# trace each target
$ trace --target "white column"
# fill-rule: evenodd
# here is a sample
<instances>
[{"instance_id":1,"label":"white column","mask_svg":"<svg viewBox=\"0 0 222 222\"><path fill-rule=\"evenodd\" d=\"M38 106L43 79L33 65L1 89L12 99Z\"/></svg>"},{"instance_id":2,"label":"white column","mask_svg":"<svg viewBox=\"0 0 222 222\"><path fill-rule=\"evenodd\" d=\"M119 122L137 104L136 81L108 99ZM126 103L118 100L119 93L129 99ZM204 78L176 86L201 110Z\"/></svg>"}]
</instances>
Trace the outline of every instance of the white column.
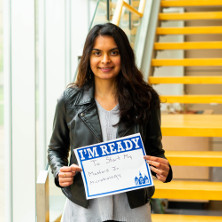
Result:
<instances>
[{"instance_id":1,"label":"white column","mask_svg":"<svg viewBox=\"0 0 222 222\"><path fill-rule=\"evenodd\" d=\"M46 101L47 97L46 92L46 5L45 0L38 0L38 12L37 19L38 17L37 24L37 31L38 35L37 44L38 55L37 60L38 60L37 67L38 73L37 71L36 76L38 79L38 90L37 88L38 94L38 108L37 106L38 112L37 124L36 131L37 129L36 136L37 134L36 141L36 146L37 152L36 150L37 171L37 175L39 174L40 170L41 170L45 169L46 165L46 150L48 141L47 140L47 132L46 128L47 124L46 109L47 111Z\"/></svg>"},{"instance_id":2,"label":"white column","mask_svg":"<svg viewBox=\"0 0 222 222\"><path fill-rule=\"evenodd\" d=\"M81 4L79 0L78 3L76 1L72 1L72 12L71 19L72 25L71 29L72 43L72 61L73 65L72 74L72 82L75 78L75 72L78 66L78 57L82 55L82 52L85 41L88 31L89 25L88 4L88 0L81 0Z\"/></svg>"},{"instance_id":3,"label":"white column","mask_svg":"<svg viewBox=\"0 0 222 222\"><path fill-rule=\"evenodd\" d=\"M46 102L47 110L46 108L47 124L47 144L48 144L51 134L55 108L58 99L64 90L66 86L65 69L65 16L65 1L57 0L46 0L46 27L45 31L46 43L46 77Z\"/></svg>"},{"instance_id":4,"label":"white column","mask_svg":"<svg viewBox=\"0 0 222 222\"><path fill-rule=\"evenodd\" d=\"M65 0L65 74L66 80L65 78L65 83L68 84L72 81L72 71L73 67L72 56L72 34L71 30L72 24L71 18L72 12L72 1L70 0Z\"/></svg>"},{"instance_id":5,"label":"white column","mask_svg":"<svg viewBox=\"0 0 222 222\"><path fill-rule=\"evenodd\" d=\"M5 95L8 100L5 106L5 113L8 113L5 117L6 135L7 140L5 148L6 172L6 184L8 185L6 197L8 201L6 208L7 213L6 217L7 221L19 222L30 221L35 221L35 182L36 178L35 173L35 25L34 0L12 0L10 1L4 0L4 12L6 20L4 22L4 30L7 30L4 36L5 44L4 42L5 75L7 78L5 81L6 86L5 91Z\"/></svg>"},{"instance_id":6,"label":"white column","mask_svg":"<svg viewBox=\"0 0 222 222\"><path fill-rule=\"evenodd\" d=\"M3 42L4 46L3 53L4 63L3 67L4 77L4 138L5 136L4 144L5 148L4 149L4 172L5 192L5 196L4 200L5 206L5 218L10 222L12 221L12 215L11 217L12 211L12 173L11 161L12 143L12 138L11 132L12 128L11 107L12 109L11 98L11 13L10 9L11 1L4 0L3 7L3 18L4 24L3 22L4 37L3 35L4 40Z\"/></svg>"}]
</instances>

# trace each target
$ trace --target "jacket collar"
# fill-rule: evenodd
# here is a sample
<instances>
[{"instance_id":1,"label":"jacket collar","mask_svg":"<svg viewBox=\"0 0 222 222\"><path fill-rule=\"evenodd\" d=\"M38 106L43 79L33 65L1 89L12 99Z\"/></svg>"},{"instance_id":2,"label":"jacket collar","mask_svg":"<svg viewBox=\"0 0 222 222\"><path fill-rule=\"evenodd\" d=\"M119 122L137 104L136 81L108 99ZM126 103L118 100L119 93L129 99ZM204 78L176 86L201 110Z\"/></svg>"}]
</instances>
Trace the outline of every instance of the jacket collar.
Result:
<instances>
[{"instance_id":1,"label":"jacket collar","mask_svg":"<svg viewBox=\"0 0 222 222\"><path fill-rule=\"evenodd\" d=\"M91 103L94 101L94 87L92 84L90 85L83 86L82 90L81 90L82 92L79 97L75 103L75 105L83 105Z\"/></svg>"},{"instance_id":2,"label":"jacket collar","mask_svg":"<svg viewBox=\"0 0 222 222\"><path fill-rule=\"evenodd\" d=\"M80 113L80 117L85 123L100 142L102 141L102 132L101 130L99 118L94 97L94 89L93 85L89 85L91 86L84 86L81 94L75 105L89 105ZM117 134L117 138L125 136L133 127L134 126L128 127L127 127L125 123L121 122L118 125Z\"/></svg>"}]
</instances>

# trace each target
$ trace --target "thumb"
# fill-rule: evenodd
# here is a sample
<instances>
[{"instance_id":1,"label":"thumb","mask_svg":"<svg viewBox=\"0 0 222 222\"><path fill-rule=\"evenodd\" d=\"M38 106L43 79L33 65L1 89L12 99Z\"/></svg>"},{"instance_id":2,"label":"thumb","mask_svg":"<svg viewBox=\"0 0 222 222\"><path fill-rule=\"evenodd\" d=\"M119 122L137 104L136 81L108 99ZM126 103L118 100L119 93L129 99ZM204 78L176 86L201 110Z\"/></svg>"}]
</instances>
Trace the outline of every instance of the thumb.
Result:
<instances>
[{"instance_id":1,"label":"thumb","mask_svg":"<svg viewBox=\"0 0 222 222\"><path fill-rule=\"evenodd\" d=\"M74 164L73 163L70 167L72 171L82 172L80 171L82 171L81 167L77 166L79 165Z\"/></svg>"}]
</instances>

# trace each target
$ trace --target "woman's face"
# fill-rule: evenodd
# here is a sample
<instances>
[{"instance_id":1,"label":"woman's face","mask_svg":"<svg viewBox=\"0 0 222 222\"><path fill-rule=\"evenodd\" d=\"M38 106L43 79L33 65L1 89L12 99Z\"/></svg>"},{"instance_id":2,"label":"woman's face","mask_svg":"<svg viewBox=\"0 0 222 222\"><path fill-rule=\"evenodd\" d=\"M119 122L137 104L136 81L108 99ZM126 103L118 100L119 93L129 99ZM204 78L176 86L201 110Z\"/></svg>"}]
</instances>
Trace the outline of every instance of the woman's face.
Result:
<instances>
[{"instance_id":1,"label":"woman's face","mask_svg":"<svg viewBox=\"0 0 222 222\"><path fill-rule=\"evenodd\" d=\"M111 80L115 79L118 74L119 74L121 67L121 59L118 48L112 36L98 36L95 40L93 48L90 57L90 65L91 69L94 74L95 79Z\"/></svg>"}]
</instances>

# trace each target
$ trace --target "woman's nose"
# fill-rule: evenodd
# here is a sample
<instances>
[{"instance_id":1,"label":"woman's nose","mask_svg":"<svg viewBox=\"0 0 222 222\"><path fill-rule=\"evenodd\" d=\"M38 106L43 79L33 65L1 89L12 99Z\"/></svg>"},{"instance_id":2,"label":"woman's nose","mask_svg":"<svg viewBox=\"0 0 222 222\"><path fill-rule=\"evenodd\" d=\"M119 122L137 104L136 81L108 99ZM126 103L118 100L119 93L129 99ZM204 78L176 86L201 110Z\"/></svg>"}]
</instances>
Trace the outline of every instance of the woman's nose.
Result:
<instances>
[{"instance_id":1,"label":"woman's nose","mask_svg":"<svg viewBox=\"0 0 222 222\"><path fill-rule=\"evenodd\" d=\"M102 62L105 63L109 63L110 61L109 55L105 54L104 55L102 59Z\"/></svg>"}]
</instances>

